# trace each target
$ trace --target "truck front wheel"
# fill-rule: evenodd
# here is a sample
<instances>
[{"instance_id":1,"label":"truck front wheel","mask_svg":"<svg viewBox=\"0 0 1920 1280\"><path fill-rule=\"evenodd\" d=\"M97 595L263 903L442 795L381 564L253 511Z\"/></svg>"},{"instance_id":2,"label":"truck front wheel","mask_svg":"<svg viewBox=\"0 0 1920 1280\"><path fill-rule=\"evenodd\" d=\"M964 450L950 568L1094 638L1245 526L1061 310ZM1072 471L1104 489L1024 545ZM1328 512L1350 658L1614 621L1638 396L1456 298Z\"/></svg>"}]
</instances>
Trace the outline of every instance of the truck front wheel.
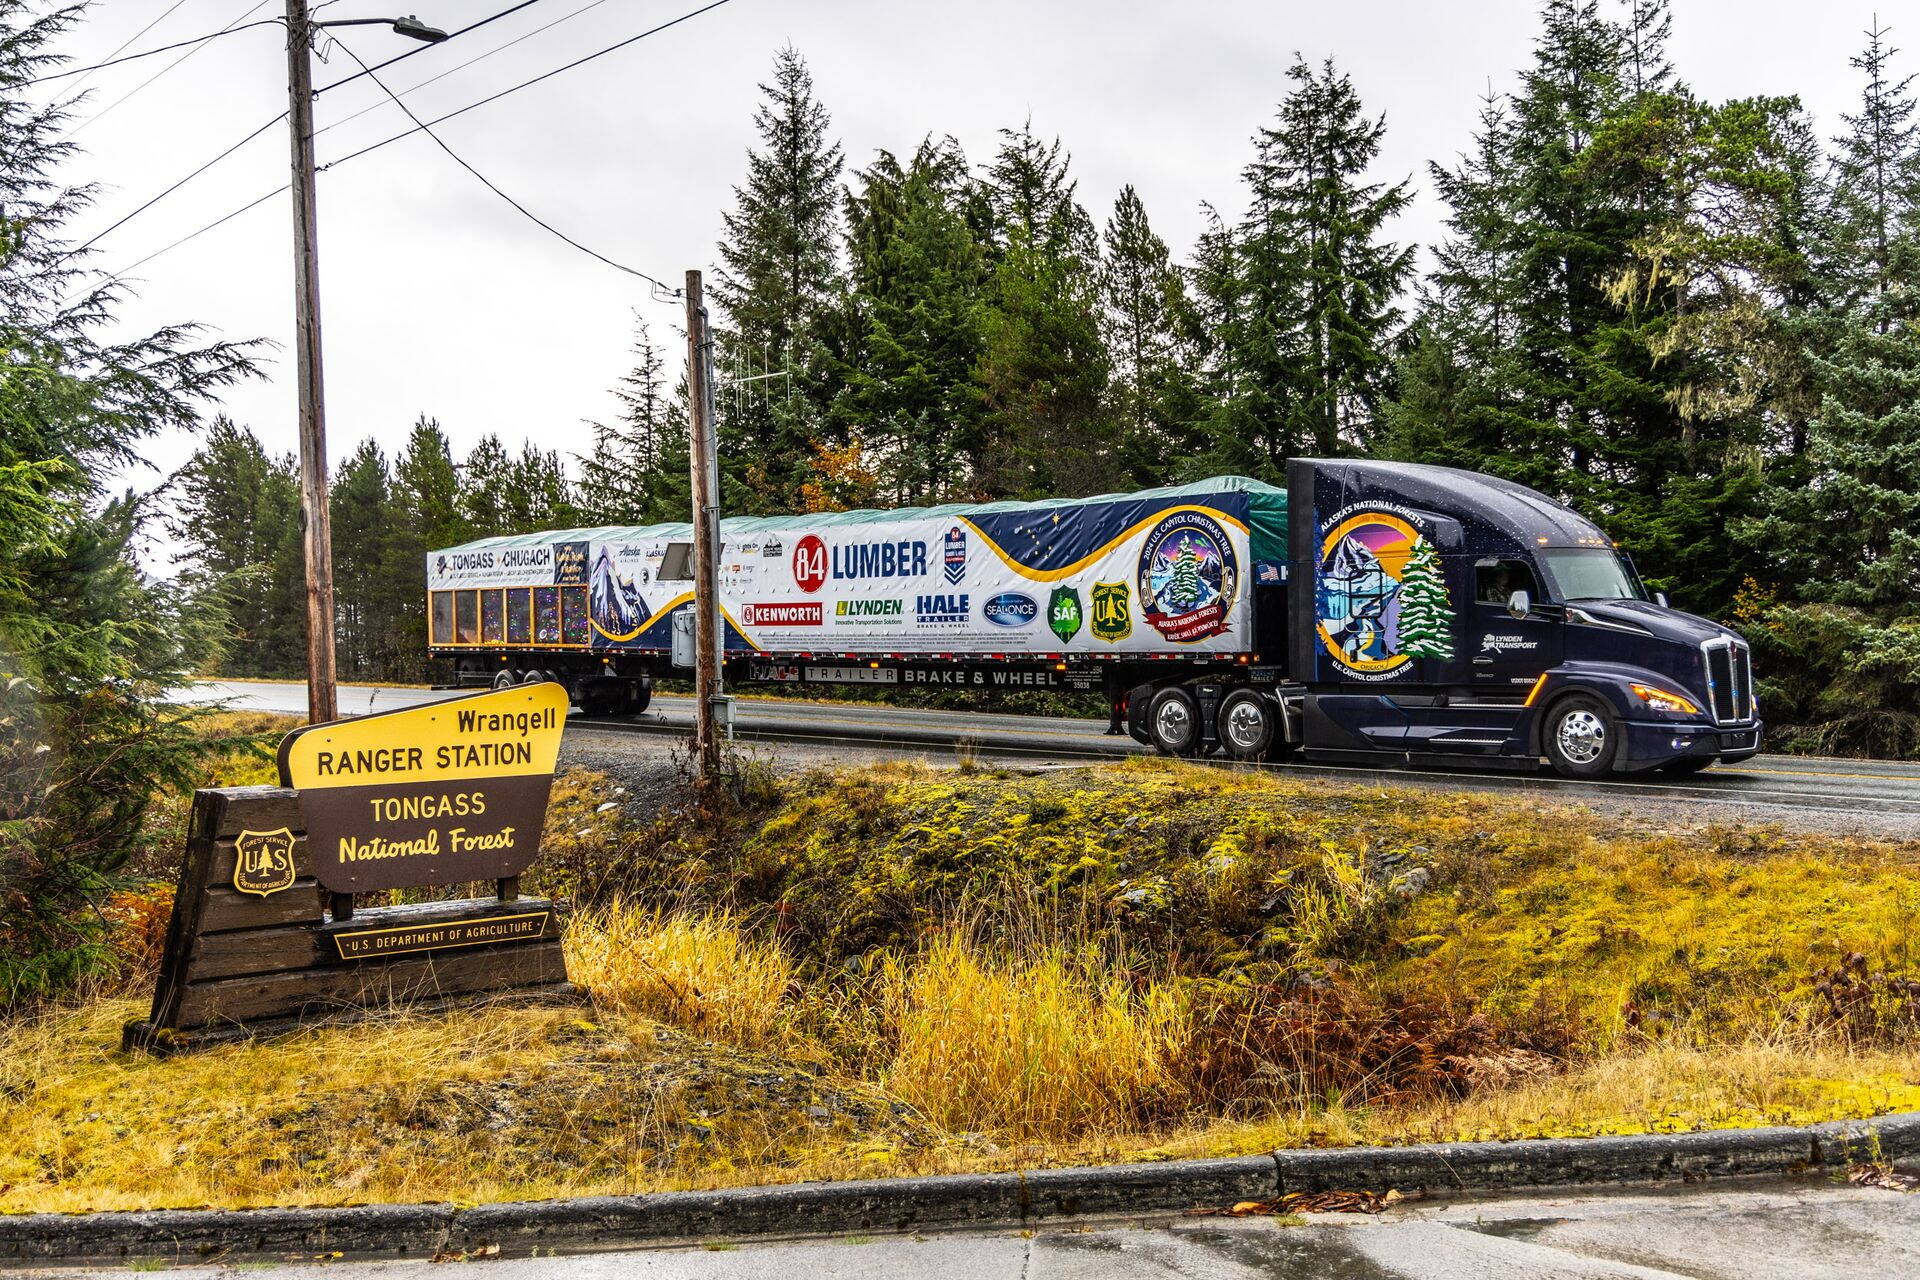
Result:
<instances>
[{"instance_id":1,"label":"truck front wheel","mask_svg":"<svg viewBox=\"0 0 1920 1280\"><path fill-rule=\"evenodd\" d=\"M1197 702L1186 689L1176 686L1162 689L1154 695L1148 707L1147 726L1152 745L1163 754L1179 757L1190 756L1196 751L1200 736L1199 712Z\"/></svg>"},{"instance_id":2,"label":"truck front wheel","mask_svg":"<svg viewBox=\"0 0 1920 1280\"><path fill-rule=\"evenodd\" d=\"M1569 697L1554 704L1542 737L1548 761L1559 775L1572 778L1596 778L1609 774L1618 751L1620 735L1618 723L1605 705L1595 698L1583 694Z\"/></svg>"}]
</instances>

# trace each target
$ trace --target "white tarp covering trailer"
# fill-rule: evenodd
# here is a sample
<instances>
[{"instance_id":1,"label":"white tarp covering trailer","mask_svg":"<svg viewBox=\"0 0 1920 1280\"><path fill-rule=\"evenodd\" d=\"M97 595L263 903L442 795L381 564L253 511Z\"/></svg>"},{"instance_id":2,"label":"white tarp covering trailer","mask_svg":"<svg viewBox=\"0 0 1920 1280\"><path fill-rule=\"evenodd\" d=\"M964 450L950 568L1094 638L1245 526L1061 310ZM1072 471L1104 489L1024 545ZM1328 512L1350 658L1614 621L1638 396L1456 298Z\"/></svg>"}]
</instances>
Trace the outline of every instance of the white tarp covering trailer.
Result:
<instances>
[{"instance_id":1,"label":"white tarp covering trailer","mask_svg":"<svg viewBox=\"0 0 1920 1280\"><path fill-rule=\"evenodd\" d=\"M1450 468L1357 459L1291 459L1285 489L1240 476L1082 499L723 520L717 574L727 682L1102 691L1112 711L1111 727L1177 756L1221 749L1250 760L1302 749L1311 760L1536 766L1542 756L1569 777L1651 769L1687 771L1757 753L1762 736L1748 645L1732 630L1651 599L1627 555L1602 530L1559 502L1508 481ZM665 524L636 528L588 528L488 539L429 553L426 563L431 651L452 661L462 684L558 679L590 714L641 711L656 679L690 667L691 527Z\"/></svg>"},{"instance_id":2,"label":"white tarp covering trailer","mask_svg":"<svg viewBox=\"0 0 1920 1280\"><path fill-rule=\"evenodd\" d=\"M1137 665L1178 661L1250 665L1257 661L1255 585L1281 583L1287 544L1286 491L1251 479L1227 477L1183 486L1068 501L984 504L722 520L718 580L730 681L1107 690L1118 698ZM590 528L487 539L431 552L426 564L432 651L454 657L463 682L557 677L575 685L582 704L601 712L642 706L653 678L671 673L674 619L692 603L691 526L676 524Z\"/></svg>"}]
</instances>

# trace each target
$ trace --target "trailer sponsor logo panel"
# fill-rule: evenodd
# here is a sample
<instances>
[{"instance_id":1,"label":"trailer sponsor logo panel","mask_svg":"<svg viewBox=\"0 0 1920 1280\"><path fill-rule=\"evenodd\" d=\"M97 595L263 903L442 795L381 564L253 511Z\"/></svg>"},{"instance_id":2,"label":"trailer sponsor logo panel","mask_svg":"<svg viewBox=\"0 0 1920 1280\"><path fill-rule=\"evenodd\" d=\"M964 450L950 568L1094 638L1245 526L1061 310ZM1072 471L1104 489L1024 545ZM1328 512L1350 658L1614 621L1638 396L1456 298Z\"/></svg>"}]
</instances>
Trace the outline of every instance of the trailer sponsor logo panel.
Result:
<instances>
[{"instance_id":1,"label":"trailer sponsor logo panel","mask_svg":"<svg viewBox=\"0 0 1920 1280\"><path fill-rule=\"evenodd\" d=\"M1345 676L1365 680L1392 679L1406 673L1414 658L1452 659L1453 609L1439 552L1417 525L1419 514L1408 510L1348 507L1325 522L1315 577L1315 606L1318 634L1326 652Z\"/></svg>"},{"instance_id":2,"label":"trailer sponsor logo panel","mask_svg":"<svg viewBox=\"0 0 1920 1280\"><path fill-rule=\"evenodd\" d=\"M943 540L943 566L945 578L949 584L959 585L965 577L967 558L967 539L965 529L956 525L948 530Z\"/></svg>"},{"instance_id":3,"label":"trailer sponsor logo panel","mask_svg":"<svg viewBox=\"0 0 1920 1280\"><path fill-rule=\"evenodd\" d=\"M742 625L776 627L805 626L811 627L823 625L823 605L817 601L803 602L749 603L740 607Z\"/></svg>"},{"instance_id":4,"label":"trailer sponsor logo panel","mask_svg":"<svg viewBox=\"0 0 1920 1280\"><path fill-rule=\"evenodd\" d=\"M1001 627L1012 628L1023 627L1031 623L1038 614L1038 606L1035 600L1023 594L1008 592L994 596L983 605L983 616L988 622Z\"/></svg>"},{"instance_id":5,"label":"trailer sponsor logo panel","mask_svg":"<svg viewBox=\"0 0 1920 1280\"><path fill-rule=\"evenodd\" d=\"M1181 511L1156 522L1143 545L1137 569L1143 617L1163 637L1177 643L1190 643L1223 633L1228 628L1228 611L1238 591L1238 565L1231 539L1219 521L1199 511Z\"/></svg>"},{"instance_id":6,"label":"trailer sponsor logo panel","mask_svg":"<svg viewBox=\"0 0 1920 1280\"><path fill-rule=\"evenodd\" d=\"M827 550L822 538L810 534L803 537L796 543L792 560L793 578L800 590L810 594L820 590L827 578Z\"/></svg>"},{"instance_id":7,"label":"trailer sponsor logo panel","mask_svg":"<svg viewBox=\"0 0 1920 1280\"><path fill-rule=\"evenodd\" d=\"M1099 640L1110 642L1124 641L1132 634L1132 627L1129 603L1129 585L1125 582L1095 583L1091 592L1092 616L1091 632Z\"/></svg>"},{"instance_id":8,"label":"trailer sponsor logo panel","mask_svg":"<svg viewBox=\"0 0 1920 1280\"><path fill-rule=\"evenodd\" d=\"M1083 622L1082 606L1078 592L1072 587L1055 587L1049 601L1048 617L1049 627L1063 644L1069 642L1081 629Z\"/></svg>"}]
</instances>

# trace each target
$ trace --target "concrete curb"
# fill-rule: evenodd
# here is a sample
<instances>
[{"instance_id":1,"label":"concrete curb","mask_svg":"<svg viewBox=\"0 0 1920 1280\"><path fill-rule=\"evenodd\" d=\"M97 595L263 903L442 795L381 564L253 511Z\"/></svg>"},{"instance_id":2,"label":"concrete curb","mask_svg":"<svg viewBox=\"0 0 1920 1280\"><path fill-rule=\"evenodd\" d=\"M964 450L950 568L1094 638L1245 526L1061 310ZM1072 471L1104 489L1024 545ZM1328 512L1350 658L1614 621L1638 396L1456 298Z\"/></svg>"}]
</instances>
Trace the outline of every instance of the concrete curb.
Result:
<instances>
[{"instance_id":1,"label":"concrete curb","mask_svg":"<svg viewBox=\"0 0 1920 1280\"><path fill-rule=\"evenodd\" d=\"M28 1262L160 1259L172 1261L326 1253L408 1258L497 1246L506 1254L633 1245L1025 1224L1078 1217L1168 1213L1303 1192L1338 1189L1459 1191L1661 1182L1843 1170L1857 1161L1920 1158L1920 1112L1810 1126L1594 1138L1283 1151L1261 1156L993 1174L940 1176L484 1205L466 1209L432 1205L0 1215L0 1260Z\"/></svg>"}]
</instances>

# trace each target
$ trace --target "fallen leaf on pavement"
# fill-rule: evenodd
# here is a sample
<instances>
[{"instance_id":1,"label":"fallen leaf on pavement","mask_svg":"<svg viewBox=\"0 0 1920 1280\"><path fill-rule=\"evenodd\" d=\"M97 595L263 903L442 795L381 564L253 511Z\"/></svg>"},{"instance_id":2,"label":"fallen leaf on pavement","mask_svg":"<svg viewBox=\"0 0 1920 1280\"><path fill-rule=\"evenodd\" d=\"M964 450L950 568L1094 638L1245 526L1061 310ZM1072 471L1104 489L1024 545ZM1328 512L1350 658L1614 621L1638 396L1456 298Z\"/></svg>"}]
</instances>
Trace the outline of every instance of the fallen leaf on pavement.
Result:
<instances>
[{"instance_id":1,"label":"fallen leaf on pavement","mask_svg":"<svg viewBox=\"0 0 1920 1280\"><path fill-rule=\"evenodd\" d=\"M1846 1180L1852 1185L1882 1188L1904 1192L1910 1192L1920 1187L1920 1177L1894 1172L1888 1164L1861 1163L1849 1167Z\"/></svg>"},{"instance_id":2,"label":"fallen leaf on pavement","mask_svg":"<svg viewBox=\"0 0 1920 1280\"><path fill-rule=\"evenodd\" d=\"M1254 1216L1338 1212L1376 1214L1408 1197L1399 1191L1391 1189L1383 1193L1366 1190L1333 1190L1310 1193L1290 1193L1271 1200L1238 1202L1228 1209L1197 1209L1189 1211L1190 1216Z\"/></svg>"}]
</instances>

